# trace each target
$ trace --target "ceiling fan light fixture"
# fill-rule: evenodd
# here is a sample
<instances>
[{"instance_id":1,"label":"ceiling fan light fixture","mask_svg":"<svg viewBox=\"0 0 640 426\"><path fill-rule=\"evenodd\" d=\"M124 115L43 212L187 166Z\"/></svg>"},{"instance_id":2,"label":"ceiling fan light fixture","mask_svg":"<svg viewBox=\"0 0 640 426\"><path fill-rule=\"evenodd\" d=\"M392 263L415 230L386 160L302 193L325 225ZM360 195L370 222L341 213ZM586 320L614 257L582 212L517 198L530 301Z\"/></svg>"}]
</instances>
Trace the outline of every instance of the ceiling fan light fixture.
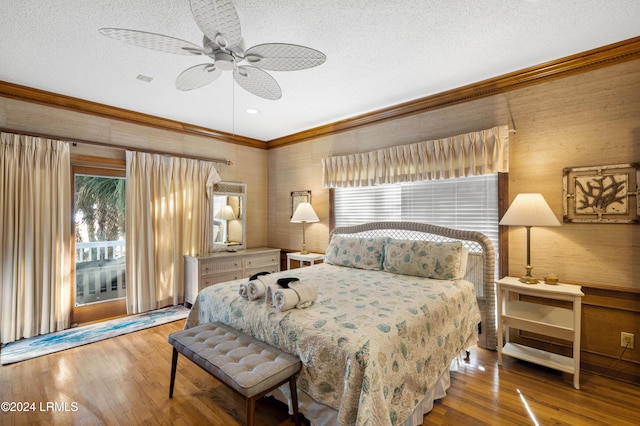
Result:
<instances>
[{"instance_id":1,"label":"ceiling fan light fixture","mask_svg":"<svg viewBox=\"0 0 640 426\"><path fill-rule=\"evenodd\" d=\"M218 68L222 70L229 71L234 69L234 65L235 59L233 55L222 51L219 51L214 53L215 64Z\"/></svg>"}]
</instances>

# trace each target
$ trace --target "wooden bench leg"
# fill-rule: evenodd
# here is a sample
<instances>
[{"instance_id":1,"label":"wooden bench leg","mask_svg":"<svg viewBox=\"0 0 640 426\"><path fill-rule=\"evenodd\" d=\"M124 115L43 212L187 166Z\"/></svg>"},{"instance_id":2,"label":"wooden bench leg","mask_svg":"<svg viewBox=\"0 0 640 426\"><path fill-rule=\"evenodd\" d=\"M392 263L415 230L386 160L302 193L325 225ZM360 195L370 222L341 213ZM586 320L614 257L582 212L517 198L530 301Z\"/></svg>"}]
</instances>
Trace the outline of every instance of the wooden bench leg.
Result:
<instances>
[{"instance_id":1,"label":"wooden bench leg","mask_svg":"<svg viewBox=\"0 0 640 426\"><path fill-rule=\"evenodd\" d=\"M296 379L295 374L290 377L289 381L289 385L291 394L293 409L293 418L295 426L300 426L300 422L298 408L298 401L297 394Z\"/></svg>"},{"instance_id":2,"label":"wooden bench leg","mask_svg":"<svg viewBox=\"0 0 640 426\"><path fill-rule=\"evenodd\" d=\"M169 398L172 398L174 387L175 378L177 366L178 356L178 351L177 351L174 346L173 350L172 361L171 374L170 383Z\"/></svg>"},{"instance_id":3,"label":"wooden bench leg","mask_svg":"<svg viewBox=\"0 0 640 426\"><path fill-rule=\"evenodd\" d=\"M253 426L254 424L255 412L255 397L251 397L246 399L247 424L247 426Z\"/></svg>"}]
</instances>

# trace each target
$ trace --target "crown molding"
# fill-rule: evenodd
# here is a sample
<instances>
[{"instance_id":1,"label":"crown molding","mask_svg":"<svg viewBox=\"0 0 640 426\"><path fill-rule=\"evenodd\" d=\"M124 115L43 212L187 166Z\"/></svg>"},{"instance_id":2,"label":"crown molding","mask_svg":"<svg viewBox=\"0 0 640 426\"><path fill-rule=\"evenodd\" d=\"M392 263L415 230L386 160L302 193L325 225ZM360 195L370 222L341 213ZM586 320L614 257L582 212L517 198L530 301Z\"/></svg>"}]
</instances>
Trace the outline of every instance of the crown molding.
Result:
<instances>
[{"instance_id":1,"label":"crown molding","mask_svg":"<svg viewBox=\"0 0 640 426\"><path fill-rule=\"evenodd\" d=\"M268 141L263 141L141 113L6 82L0 80L0 96L69 110L185 134L211 138L219 141L263 149L271 149L293 144L361 127L470 101L573 75L632 60L640 59L640 36L630 39L496 77L372 112Z\"/></svg>"},{"instance_id":2,"label":"crown molding","mask_svg":"<svg viewBox=\"0 0 640 426\"><path fill-rule=\"evenodd\" d=\"M0 80L0 96L17 100L65 109L77 112L131 123L191 135L211 138L219 141L263 149L267 148L266 142L255 139L232 134L186 123L163 118L85 100L3 81Z\"/></svg>"},{"instance_id":3,"label":"crown molding","mask_svg":"<svg viewBox=\"0 0 640 426\"><path fill-rule=\"evenodd\" d=\"M548 82L553 80L636 59L640 59L640 36L627 40L538 65L454 89L347 119L268 141L268 149L272 149L354 129L359 127L446 107L522 88L530 85Z\"/></svg>"}]
</instances>

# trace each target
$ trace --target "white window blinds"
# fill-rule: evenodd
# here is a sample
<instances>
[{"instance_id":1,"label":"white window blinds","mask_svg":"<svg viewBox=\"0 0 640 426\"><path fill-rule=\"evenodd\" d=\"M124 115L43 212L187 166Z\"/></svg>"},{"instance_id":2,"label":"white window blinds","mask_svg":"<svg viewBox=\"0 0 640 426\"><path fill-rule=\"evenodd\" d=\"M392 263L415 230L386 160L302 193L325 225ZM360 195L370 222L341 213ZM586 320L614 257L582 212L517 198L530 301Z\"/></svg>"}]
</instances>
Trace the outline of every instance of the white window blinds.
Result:
<instances>
[{"instance_id":1,"label":"white window blinds","mask_svg":"<svg viewBox=\"0 0 640 426\"><path fill-rule=\"evenodd\" d=\"M492 240L496 254L498 253L498 174L437 180L352 188L335 188L334 199L335 226L348 226L375 221L410 221L428 223L453 228L478 231L483 233Z\"/></svg>"}]
</instances>

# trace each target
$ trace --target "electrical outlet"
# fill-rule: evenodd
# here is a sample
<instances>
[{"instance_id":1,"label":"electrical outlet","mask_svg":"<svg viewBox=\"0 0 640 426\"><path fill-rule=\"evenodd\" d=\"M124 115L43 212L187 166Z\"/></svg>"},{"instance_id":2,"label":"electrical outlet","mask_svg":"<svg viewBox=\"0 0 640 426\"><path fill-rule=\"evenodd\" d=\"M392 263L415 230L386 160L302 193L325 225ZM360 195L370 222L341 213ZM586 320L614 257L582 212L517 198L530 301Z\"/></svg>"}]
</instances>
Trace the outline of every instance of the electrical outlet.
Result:
<instances>
[{"instance_id":1,"label":"electrical outlet","mask_svg":"<svg viewBox=\"0 0 640 426\"><path fill-rule=\"evenodd\" d=\"M621 346L629 349L633 349L634 347L634 334L625 332L621 332Z\"/></svg>"}]
</instances>

